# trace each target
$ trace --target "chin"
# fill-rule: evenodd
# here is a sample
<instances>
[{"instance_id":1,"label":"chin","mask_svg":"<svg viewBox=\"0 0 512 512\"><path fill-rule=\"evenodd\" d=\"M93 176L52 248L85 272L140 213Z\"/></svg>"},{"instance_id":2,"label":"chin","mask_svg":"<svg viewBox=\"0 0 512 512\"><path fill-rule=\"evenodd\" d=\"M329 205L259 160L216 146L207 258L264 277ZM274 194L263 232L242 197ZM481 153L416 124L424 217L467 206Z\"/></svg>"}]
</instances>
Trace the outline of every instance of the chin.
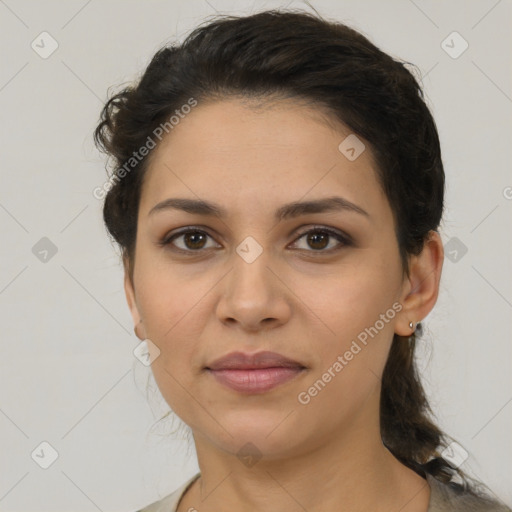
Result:
<instances>
[{"instance_id":1,"label":"chin","mask_svg":"<svg viewBox=\"0 0 512 512\"><path fill-rule=\"evenodd\" d=\"M229 433L228 435L222 428L222 435L217 441L223 449L237 455L241 449L242 452L252 450L263 455L268 459L275 459L284 457L289 453L293 453L294 449L300 441L297 437L297 433L304 434L301 430L297 428L289 418L283 421L286 416L283 411L265 414L264 410L242 414L241 412L223 415L223 425Z\"/></svg>"}]
</instances>

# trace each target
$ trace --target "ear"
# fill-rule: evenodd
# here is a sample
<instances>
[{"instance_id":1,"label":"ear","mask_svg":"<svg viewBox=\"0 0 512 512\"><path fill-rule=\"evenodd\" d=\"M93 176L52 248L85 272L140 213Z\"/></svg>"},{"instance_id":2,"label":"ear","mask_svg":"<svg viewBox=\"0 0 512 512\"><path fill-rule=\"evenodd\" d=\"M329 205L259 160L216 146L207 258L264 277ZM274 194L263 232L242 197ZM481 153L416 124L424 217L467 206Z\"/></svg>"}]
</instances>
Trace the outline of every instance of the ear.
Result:
<instances>
[{"instance_id":1,"label":"ear","mask_svg":"<svg viewBox=\"0 0 512 512\"><path fill-rule=\"evenodd\" d=\"M437 231L431 231L420 255L410 257L409 264L410 272L404 283L404 286L400 301L403 307L395 325L395 333L402 336L410 336L414 330L409 327L410 322L417 323L424 319L433 308L437 300L444 257L444 251L441 237Z\"/></svg>"},{"instance_id":2,"label":"ear","mask_svg":"<svg viewBox=\"0 0 512 512\"><path fill-rule=\"evenodd\" d=\"M130 273L130 266L127 260L123 259L124 269L124 287L126 298L132 317L134 324L134 329L140 323L141 317L137 305L135 295L134 285Z\"/></svg>"}]
</instances>

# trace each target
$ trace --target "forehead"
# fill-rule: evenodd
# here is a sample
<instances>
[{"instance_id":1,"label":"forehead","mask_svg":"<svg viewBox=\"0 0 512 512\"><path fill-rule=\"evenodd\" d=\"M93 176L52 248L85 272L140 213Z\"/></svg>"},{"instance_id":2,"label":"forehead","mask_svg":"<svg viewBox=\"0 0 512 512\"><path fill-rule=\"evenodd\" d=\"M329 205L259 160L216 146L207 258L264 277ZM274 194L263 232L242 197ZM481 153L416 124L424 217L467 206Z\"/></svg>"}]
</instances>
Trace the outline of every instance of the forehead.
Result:
<instances>
[{"instance_id":1,"label":"forehead","mask_svg":"<svg viewBox=\"0 0 512 512\"><path fill-rule=\"evenodd\" d=\"M229 152L233 154L252 156L256 154L263 157L270 151L288 153L288 157L307 152L310 156L311 151L324 151L331 141L324 140L327 132L331 133L336 140L349 134L350 130L340 123L336 123L333 117L328 115L323 107L305 104L304 100L283 99L263 102L255 99L239 99L234 98L218 101L209 101L198 105L175 126L160 146L158 153L162 153L165 148L170 151L178 149L182 151L193 151L196 155ZM261 150L261 146L267 146L266 151ZM289 153L288 149L293 149L294 153Z\"/></svg>"},{"instance_id":2,"label":"forehead","mask_svg":"<svg viewBox=\"0 0 512 512\"><path fill-rule=\"evenodd\" d=\"M217 202L249 207L255 202L275 204L297 200L306 195L317 197L329 195L337 191L352 202L369 205L384 199L375 175L375 165L368 147L352 162L340 151L339 146L350 134L349 129L328 116L324 110L291 100L276 101L264 104L246 100L230 99L199 104L179 122L153 151L145 179L141 201L141 213L146 212L156 203L171 195L210 199Z\"/></svg>"}]
</instances>

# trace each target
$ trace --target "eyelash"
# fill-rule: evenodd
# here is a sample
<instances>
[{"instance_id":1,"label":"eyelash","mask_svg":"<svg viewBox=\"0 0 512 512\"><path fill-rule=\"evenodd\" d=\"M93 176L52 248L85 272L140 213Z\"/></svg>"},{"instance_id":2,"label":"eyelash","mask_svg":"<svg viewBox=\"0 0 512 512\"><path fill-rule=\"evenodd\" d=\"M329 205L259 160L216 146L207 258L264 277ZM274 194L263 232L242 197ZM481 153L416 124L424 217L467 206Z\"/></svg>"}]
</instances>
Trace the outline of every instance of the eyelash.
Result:
<instances>
[{"instance_id":1,"label":"eyelash","mask_svg":"<svg viewBox=\"0 0 512 512\"><path fill-rule=\"evenodd\" d=\"M339 250L343 247L354 245L351 238L347 235L338 232L326 227L320 226L315 226L312 228L299 234L294 243L310 233L322 233L334 238L339 242L341 242L341 246L340 246L326 250L325 249L313 250L302 249L300 250L315 254L327 253L328 254ZM198 233L203 234L212 238L207 232L201 229L193 227L190 227L166 237L158 244L174 252L190 255L193 253L199 253L204 251L207 249L199 249L195 250L178 248L174 246L170 248L170 247L175 239L190 233Z\"/></svg>"}]
</instances>

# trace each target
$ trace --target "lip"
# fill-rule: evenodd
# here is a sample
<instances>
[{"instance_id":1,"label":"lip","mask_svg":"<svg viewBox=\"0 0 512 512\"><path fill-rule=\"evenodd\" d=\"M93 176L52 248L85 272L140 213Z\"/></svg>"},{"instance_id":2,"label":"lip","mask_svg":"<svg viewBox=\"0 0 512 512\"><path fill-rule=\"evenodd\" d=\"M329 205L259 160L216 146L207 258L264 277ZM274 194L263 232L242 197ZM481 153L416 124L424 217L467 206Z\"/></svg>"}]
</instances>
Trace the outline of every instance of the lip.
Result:
<instances>
[{"instance_id":1,"label":"lip","mask_svg":"<svg viewBox=\"0 0 512 512\"><path fill-rule=\"evenodd\" d=\"M214 361L205 368L218 382L238 392L247 393L260 393L268 391L292 379L306 370L305 366L298 362L275 352L265 351L253 354L249 354L241 352L232 352Z\"/></svg>"},{"instance_id":2,"label":"lip","mask_svg":"<svg viewBox=\"0 0 512 512\"><path fill-rule=\"evenodd\" d=\"M235 391L248 394L261 393L266 392L294 378L305 371L305 367L277 367L242 370L238 369L206 370L220 383L230 388Z\"/></svg>"},{"instance_id":3,"label":"lip","mask_svg":"<svg viewBox=\"0 0 512 512\"><path fill-rule=\"evenodd\" d=\"M269 351L264 351L252 354L240 352L232 352L214 361L206 366L206 369L213 370L253 370L265 368L306 368L301 363L286 357L278 353Z\"/></svg>"}]
</instances>

